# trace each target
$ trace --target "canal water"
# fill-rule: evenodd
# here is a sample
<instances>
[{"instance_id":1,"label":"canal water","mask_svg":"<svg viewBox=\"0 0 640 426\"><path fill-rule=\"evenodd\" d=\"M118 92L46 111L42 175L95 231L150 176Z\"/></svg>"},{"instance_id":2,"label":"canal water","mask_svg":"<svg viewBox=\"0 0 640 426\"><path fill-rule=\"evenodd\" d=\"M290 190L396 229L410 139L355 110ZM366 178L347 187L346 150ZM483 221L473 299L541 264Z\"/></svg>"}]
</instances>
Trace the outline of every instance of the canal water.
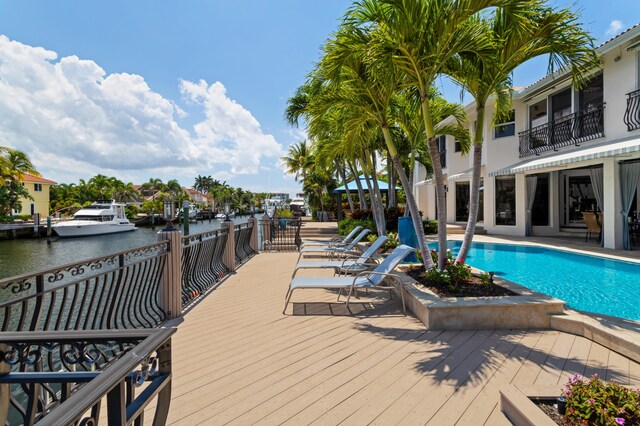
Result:
<instances>
[{"instance_id":1,"label":"canal water","mask_svg":"<svg viewBox=\"0 0 640 426\"><path fill-rule=\"evenodd\" d=\"M84 260L138 247L156 242L156 235L164 226L158 226L154 229L148 228L138 228L134 231L109 235L74 238L58 239L48 244L46 238L34 239L21 239L0 241L0 279L8 277L47 269L61 265L78 262ZM210 223L208 220L189 225L190 234L198 233L221 228L222 220L212 219ZM234 218L234 224L245 223L248 217L242 217ZM181 225L175 226L182 230Z\"/></svg>"}]
</instances>

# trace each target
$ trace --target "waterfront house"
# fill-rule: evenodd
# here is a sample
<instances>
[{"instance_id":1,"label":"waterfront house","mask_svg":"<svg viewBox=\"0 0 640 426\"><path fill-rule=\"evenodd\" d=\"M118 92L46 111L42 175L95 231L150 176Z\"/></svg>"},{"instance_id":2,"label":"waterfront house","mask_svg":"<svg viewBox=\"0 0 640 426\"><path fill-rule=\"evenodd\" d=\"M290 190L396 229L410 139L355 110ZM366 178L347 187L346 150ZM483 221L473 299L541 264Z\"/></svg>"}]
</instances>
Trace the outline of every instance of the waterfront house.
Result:
<instances>
[{"instance_id":1,"label":"waterfront house","mask_svg":"<svg viewBox=\"0 0 640 426\"><path fill-rule=\"evenodd\" d=\"M571 87L571 78L567 70L562 70L547 76L525 88L514 88L511 117L504 123L492 127L494 105L487 105L483 151L481 191L481 205L478 220L489 234L524 236L584 236L587 229L584 217L593 211L602 224L602 242L605 247L619 249L628 244L629 222L636 222L639 214L640 132L640 23L599 46L597 50L602 62L601 69L594 70L589 82L580 90ZM449 136L437 136L446 183L447 222L465 225L468 217L472 157L461 155L459 143ZM418 165L414 178L414 193L425 218L436 219L435 182L427 177L424 167ZM470 131L475 128L475 103L466 106Z\"/></svg>"},{"instance_id":2,"label":"waterfront house","mask_svg":"<svg viewBox=\"0 0 640 426\"><path fill-rule=\"evenodd\" d=\"M50 186L57 184L54 181L40 177L38 177L25 173L24 178L21 184L26 188L33 199L20 198L22 209L14 211L14 214L19 215L32 215L39 212L41 218L49 217L50 199Z\"/></svg>"},{"instance_id":3,"label":"waterfront house","mask_svg":"<svg viewBox=\"0 0 640 426\"><path fill-rule=\"evenodd\" d=\"M209 207L213 204L210 200L208 195L196 190L192 188L183 188L189 198L190 203L194 204L200 207Z\"/></svg>"}]
</instances>

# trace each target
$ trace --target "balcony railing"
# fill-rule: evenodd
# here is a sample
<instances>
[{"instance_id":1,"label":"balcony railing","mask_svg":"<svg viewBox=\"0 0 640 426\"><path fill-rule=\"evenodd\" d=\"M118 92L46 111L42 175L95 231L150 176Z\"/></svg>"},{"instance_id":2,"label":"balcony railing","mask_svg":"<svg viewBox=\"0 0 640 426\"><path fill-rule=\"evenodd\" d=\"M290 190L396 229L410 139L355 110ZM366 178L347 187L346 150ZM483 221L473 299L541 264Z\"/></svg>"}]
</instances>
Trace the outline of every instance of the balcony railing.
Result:
<instances>
[{"instance_id":1,"label":"balcony railing","mask_svg":"<svg viewBox=\"0 0 640 426\"><path fill-rule=\"evenodd\" d=\"M143 424L144 409L154 400L158 401L152 424L165 424L171 395L171 336L176 330L172 328L120 330L3 332L0 347L0 407L0 424L49 425L95 425L99 423L101 407L106 407L105 421L110 425Z\"/></svg>"},{"instance_id":2,"label":"balcony railing","mask_svg":"<svg viewBox=\"0 0 640 426\"><path fill-rule=\"evenodd\" d=\"M604 136L604 105L584 111L580 111L546 124L541 125L519 133L520 145L519 156L522 157L551 150L556 150L561 147L567 146L590 140L596 139Z\"/></svg>"},{"instance_id":3,"label":"balcony railing","mask_svg":"<svg viewBox=\"0 0 640 426\"><path fill-rule=\"evenodd\" d=\"M636 90L627 94L627 105L623 120L626 125L629 131L640 129L640 90Z\"/></svg>"}]
</instances>

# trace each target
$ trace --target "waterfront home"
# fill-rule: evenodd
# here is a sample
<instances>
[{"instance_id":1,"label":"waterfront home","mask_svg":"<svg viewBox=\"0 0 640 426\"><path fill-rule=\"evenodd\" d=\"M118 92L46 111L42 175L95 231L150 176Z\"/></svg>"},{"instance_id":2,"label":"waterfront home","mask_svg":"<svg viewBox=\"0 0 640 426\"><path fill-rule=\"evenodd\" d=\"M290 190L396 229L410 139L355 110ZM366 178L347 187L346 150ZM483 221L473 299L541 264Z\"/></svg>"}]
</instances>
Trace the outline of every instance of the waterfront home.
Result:
<instances>
[{"instance_id":1,"label":"waterfront home","mask_svg":"<svg viewBox=\"0 0 640 426\"><path fill-rule=\"evenodd\" d=\"M56 182L42 177L38 177L25 173L23 181L21 183L28 191L32 199L24 198L20 199L22 209L13 211L15 215L33 215L36 213L40 214L41 219L42 218L49 216L50 200L50 186L56 184Z\"/></svg>"},{"instance_id":2,"label":"waterfront home","mask_svg":"<svg viewBox=\"0 0 640 426\"><path fill-rule=\"evenodd\" d=\"M481 189L481 204L478 220L489 234L524 236L584 236L587 229L584 217L594 217L601 223L603 247L619 249L629 245L629 229L635 229L639 213L640 133L640 23L604 43L596 49L603 63L599 69L594 70L589 82L579 90L571 87L571 77L567 69L555 72L524 88L514 88L511 117L504 123L492 127L495 108L490 104L486 108ZM468 218L472 157L461 155L459 143L449 136L437 136L446 182L447 222L465 225ZM429 220L436 217L435 181L427 178L424 167L418 165L413 184L419 208ZM466 106L470 131L475 129L475 103Z\"/></svg>"},{"instance_id":3,"label":"waterfront home","mask_svg":"<svg viewBox=\"0 0 640 426\"><path fill-rule=\"evenodd\" d=\"M189 198L190 203L194 204L201 207L211 207L212 203L208 195L196 190L192 188L183 188ZM213 199L213 197L210 198Z\"/></svg>"}]
</instances>

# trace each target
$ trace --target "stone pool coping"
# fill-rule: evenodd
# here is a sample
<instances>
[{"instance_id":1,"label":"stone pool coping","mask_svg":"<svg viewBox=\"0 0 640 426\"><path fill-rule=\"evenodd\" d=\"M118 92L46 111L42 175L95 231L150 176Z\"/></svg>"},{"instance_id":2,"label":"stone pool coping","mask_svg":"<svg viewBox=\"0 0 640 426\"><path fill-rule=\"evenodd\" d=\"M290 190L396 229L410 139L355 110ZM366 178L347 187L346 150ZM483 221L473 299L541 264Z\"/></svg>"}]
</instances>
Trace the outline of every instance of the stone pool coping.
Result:
<instances>
[{"instance_id":1,"label":"stone pool coping","mask_svg":"<svg viewBox=\"0 0 640 426\"><path fill-rule=\"evenodd\" d=\"M500 390L500 404L501 410L510 421L516 426L557 426L555 422L542 411L530 398L550 399L554 399L560 395L559 387L520 387L513 385L507 385Z\"/></svg>"},{"instance_id":2,"label":"stone pool coping","mask_svg":"<svg viewBox=\"0 0 640 426\"><path fill-rule=\"evenodd\" d=\"M420 320L428 329L447 329L451 330L511 328L515 329L534 328L546 329L551 328L550 319L552 315L558 315L564 312L564 301L551 297L498 277L494 277L494 285L499 285L508 289L518 295L512 296L466 297L440 297L428 289L420 285L412 278L403 273L400 278L403 283L403 290L406 305ZM477 274L483 272L473 268L473 272Z\"/></svg>"}]
</instances>

